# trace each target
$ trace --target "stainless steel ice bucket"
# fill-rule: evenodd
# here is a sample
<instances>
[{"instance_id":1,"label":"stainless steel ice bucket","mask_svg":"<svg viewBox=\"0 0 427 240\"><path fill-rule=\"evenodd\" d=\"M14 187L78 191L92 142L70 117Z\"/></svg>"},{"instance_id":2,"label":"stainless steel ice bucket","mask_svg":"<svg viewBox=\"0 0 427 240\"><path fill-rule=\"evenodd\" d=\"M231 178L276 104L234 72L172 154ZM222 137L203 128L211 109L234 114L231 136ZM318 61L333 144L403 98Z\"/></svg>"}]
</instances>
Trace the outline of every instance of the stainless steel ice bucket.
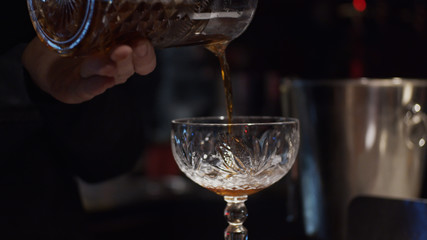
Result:
<instances>
[{"instance_id":1,"label":"stainless steel ice bucket","mask_svg":"<svg viewBox=\"0 0 427 240\"><path fill-rule=\"evenodd\" d=\"M364 195L399 198L416 198L420 196L423 178L427 133L426 116L424 112L427 107L427 80L403 79L399 78L387 79L364 79L323 80L285 80L281 87L283 114L300 119L301 128L301 145L298 164L302 197L302 210L306 233L319 239L327 239L340 240L345 239L347 206L354 197Z\"/></svg>"}]
</instances>

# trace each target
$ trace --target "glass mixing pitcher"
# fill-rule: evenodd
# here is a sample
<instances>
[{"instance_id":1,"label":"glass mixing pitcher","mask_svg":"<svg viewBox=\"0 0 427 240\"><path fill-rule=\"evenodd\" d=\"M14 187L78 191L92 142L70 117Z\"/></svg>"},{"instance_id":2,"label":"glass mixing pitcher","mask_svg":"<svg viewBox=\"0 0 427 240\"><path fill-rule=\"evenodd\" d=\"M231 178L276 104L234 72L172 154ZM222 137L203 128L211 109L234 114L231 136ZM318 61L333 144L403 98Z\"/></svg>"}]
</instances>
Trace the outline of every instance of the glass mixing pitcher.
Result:
<instances>
[{"instance_id":1,"label":"glass mixing pitcher","mask_svg":"<svg viewBox=\"0 0 427 240\"><path fill-rule=\"evenodd\" d=\"M230 41L238 37L247 28L253 17L257 4L257 0L27 0L30 16L38 36L46 45L62 55L69 55L80 56L97 52L108 51L113 45L123 43L131 44L136 38L148 38L156 48L161 48L222 42Z\"/></svg>"}]
</instances>

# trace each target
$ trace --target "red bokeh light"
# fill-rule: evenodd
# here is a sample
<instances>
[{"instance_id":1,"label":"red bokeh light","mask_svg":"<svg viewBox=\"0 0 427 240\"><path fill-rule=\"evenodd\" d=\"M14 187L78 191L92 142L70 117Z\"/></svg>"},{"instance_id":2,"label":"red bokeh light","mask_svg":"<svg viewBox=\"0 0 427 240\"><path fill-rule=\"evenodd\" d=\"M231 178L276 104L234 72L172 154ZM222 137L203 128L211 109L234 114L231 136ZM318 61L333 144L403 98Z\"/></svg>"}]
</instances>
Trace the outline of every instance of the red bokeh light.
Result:
<instances>
[{"instance_id":1,"label":"red bokeh light","mask_svg":"<svg viewBox=\"0 0 427 240\"><path fill-rule=\"evenodd\" d=\"M365 10L367 5L365 0L353 0L353 5L356 10L360 12L363 12Z\"/></svg>"}]
</instances>

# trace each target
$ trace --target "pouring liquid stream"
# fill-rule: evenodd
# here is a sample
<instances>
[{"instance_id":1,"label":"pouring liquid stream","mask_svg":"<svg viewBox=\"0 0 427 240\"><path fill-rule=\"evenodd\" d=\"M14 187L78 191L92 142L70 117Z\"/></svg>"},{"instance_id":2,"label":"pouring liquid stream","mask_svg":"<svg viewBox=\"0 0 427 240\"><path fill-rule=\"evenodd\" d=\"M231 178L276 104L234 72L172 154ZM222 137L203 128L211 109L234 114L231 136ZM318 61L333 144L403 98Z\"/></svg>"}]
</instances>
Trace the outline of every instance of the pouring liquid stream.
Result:
<instances>
[{"instance_id":1,"label":"pouring liquid stream","mask_svg":"<svg viewBox=\"0 0 427 240\"><path fill-rule=\"evenodd\" d=\"M217 42L205 45L205 48L214 53L216 57L218 57L220 65L221 71L226 100L228 123L231 124L232 122L233 108L233 104L232 97L233 99L232 90L232 86L230 74L230 70L229 65L226 58L226 49L229 43L229 41L224 41L220 42ZM231 126L230 124L229 126L229 133L231 133Z\"/></svg>"}]
</instances>

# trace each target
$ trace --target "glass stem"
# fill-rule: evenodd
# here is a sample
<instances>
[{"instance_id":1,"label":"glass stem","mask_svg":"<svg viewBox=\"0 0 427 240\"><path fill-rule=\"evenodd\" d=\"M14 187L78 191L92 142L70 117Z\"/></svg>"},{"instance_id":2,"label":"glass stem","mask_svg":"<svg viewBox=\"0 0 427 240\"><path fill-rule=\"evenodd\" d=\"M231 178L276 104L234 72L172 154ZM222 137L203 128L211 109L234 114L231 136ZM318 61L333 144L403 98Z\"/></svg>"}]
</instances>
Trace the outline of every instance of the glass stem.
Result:
<instances>
[{"instance_id":1,"label":"glass stem","mask_svg":"<svg viewBox=\"0 0 427 240\"><path fill-rule=\"evenodd\" d=\"M243 196L224 196L224 198L227 203L227 205L225 209L224 214L229 224L224 233L225 240L248 240L248 234L247 229L242 225L248 216L247 209L244 202L247 200L247 196L245 195Z\"/></svg>"}]
</instances>

